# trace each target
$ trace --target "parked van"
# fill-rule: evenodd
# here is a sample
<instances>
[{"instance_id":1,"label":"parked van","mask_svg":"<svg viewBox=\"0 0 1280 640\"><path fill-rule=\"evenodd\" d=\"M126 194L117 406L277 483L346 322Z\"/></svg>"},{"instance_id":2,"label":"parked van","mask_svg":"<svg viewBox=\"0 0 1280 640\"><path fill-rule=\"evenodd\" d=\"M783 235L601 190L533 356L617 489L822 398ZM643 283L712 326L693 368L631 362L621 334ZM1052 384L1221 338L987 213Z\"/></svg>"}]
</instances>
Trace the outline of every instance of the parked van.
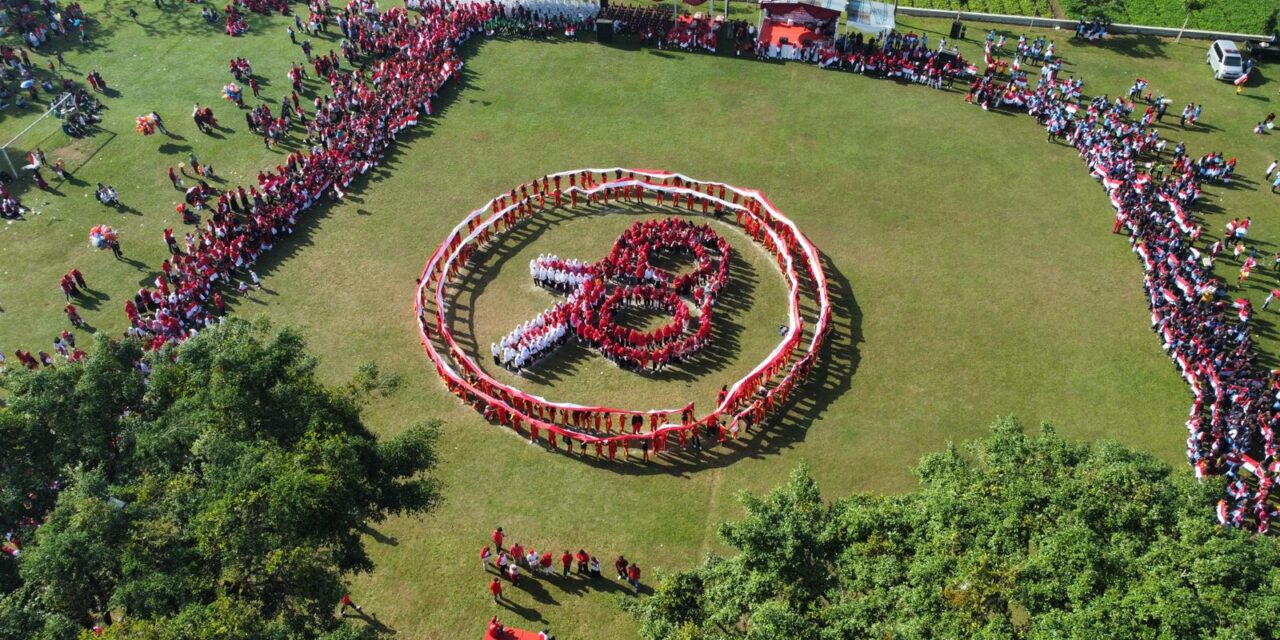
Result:
<instances>
[{"instance_id":1,"label":"parked van","mask_svg":"<svg viewBox=\"0 0 1280 640\"><path fill-rule=\"evenodd\" d=\"M1242 56L1234 42L1227 40L1216 40L1211 44L1206 58L1214 73L1215 78L1221 80L1233 80L1239 77L1244 73Z\"/></svg>"}]
</instances>

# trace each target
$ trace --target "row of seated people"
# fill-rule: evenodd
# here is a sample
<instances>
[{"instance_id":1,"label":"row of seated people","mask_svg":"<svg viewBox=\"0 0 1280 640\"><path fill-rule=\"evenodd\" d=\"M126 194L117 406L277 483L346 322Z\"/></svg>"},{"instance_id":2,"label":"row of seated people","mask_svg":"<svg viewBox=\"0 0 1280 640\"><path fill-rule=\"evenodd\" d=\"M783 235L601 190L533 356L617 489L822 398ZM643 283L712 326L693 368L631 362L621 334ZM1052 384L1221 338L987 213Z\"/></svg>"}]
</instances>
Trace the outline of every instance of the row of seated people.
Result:
<instances>
[{"instance_id":1,"label":"row of seated people","mask_svg":"<svg viewBox=\"0 0 1280 640\"><path fill-rule=\"evenodd\" d=\"M611 4L609 7L600 9L599 18L615 22L617 33L625 34L665 33L671 26L673 22L673 10L668 6L646 7Z\"/></svg>"}]
</instances>

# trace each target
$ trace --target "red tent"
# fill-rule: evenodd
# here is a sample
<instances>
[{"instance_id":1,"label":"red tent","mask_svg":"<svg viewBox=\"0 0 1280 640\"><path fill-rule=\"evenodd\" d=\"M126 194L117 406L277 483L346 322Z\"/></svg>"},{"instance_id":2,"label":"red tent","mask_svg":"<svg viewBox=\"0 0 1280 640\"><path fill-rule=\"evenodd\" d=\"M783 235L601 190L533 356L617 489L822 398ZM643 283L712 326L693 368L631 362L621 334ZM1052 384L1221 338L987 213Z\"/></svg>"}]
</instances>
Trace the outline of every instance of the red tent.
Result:
<instances>
[{"instance_id":1,"label":"red tent","mask_svg":"<svg viewBox=\"0 0 1280 640\"><path fill-rule=\"evenodd\" d=\"M820 6L816 3L795 2L761 1L760 5L762 13L758 39L776 48L784 43L798 46L833 37L835 30L835 22L841 14L839 10Z\"/></svg>"},{"instance_id":2,"label":"red tent","mask_svg":"<svg viewBox=\"0 0 1280 640\"><path fill-rule=\"evenodd\" d=\"M796 24L811 24L824 22L837 19L841 15L841 11L821 7L814 4L795 2L761 2L760 5L769 20L784 22L789 20Z\"/></svg>"}]
</instances>

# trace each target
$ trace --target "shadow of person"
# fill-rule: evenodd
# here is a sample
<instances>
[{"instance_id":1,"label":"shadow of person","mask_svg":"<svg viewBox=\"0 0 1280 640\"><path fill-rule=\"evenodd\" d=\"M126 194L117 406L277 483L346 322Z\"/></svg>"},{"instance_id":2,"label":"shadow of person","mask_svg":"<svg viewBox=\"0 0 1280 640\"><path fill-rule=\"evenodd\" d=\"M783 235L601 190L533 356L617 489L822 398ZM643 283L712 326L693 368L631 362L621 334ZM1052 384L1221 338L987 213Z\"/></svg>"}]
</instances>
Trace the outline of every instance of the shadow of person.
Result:
<instances>
[{"instance_id":1,"label":"shadow of person","mask_svg":"<svg viewBox=\"0 0 1280 640\"><path fill-rule=\"evenodd\" d=\"M373 628L380 633L389 635L393 635L397 632L393 628L379 620L376 616L372 616L362 611L358 611L354 613L344 613L340 616L346 619L356 619L364 621L367 625Z\"/></svg>"},{"instance_id":2,"label":"shadow of person","mask_svg":"<svg viewBox=\"0 0 1280 640\"><path fill-rule=\"evenodd\" d=\"M509 610L516 615L527 621L538 622L544 621L543 617L537 610L520 605L505 597L498 598L497 604Z\"/></svg>"}]
</instances>

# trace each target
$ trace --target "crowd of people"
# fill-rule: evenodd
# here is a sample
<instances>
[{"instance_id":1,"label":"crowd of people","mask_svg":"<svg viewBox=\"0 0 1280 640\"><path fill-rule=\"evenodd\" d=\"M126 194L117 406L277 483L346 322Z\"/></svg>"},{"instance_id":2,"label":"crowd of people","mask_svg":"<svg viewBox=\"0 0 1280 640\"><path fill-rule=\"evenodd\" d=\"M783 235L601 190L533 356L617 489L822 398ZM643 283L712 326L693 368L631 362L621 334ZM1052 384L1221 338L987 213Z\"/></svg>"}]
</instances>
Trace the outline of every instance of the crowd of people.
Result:
<instances>
[{"instance_id":1,"label":"crowd of people","mask_svg":"<svg viewBox=\"0 0 1280 640\"><path fill-rule=\"evenodd\" d=\"M1218 509L1222 523L1266 532L1277 513L1268 496L1277 469L1274 424L1280 413L1280 381L1256 365L1248 299L1231 296L1228 284L1214 275L1212 262L1228 243L1240 255L1249 220L1230 222L1222 241L1200 240L1203 229L1192 216L1205 182L1229 180L1234 162L1212 152L1194 161L1179 143L1166 175L1155 177L1144 159L1155 159L1164 148L1150 118L1133 119L1134 101L1102 95L1078 102L1061 82L1042 82L1027 100L1027 112L1049 131L1051 141L1060 140L1073 146L1108 193L1116 212L1115 232L1127 232L1130 244L1141 260L1153 328L1195 396L1188 427L1188 457L1198 476L1224 473L1230 480L1230 488ZM1244 263L1240 281L1256 261L1251 255Z\"/></svg>"},{"instance_id":2,"label":"crowd of people","mask_svg":"<svg viewBox=\"0 0 1280 640\"><path fill-rule=\"evenodd\" d=\"M622 233L608 256L595 264L543 255L530 262L530 274L535 284L568 294L567 300L519 325L490 348L495 363L519 373L571 337L591 346L624 369L656 371L692 356L710 341L713 303L727 281L730 246L707 225L671 218L637 223ZM673 321L648 333L616 323L616 311L624 306L670 312ZM695 268L690 272L675 276L653 265L652 257L661 250L682 253L695 259ZM681 296L689 296L699 311L695 319Z\"/></svg>"},{"instance_id":3,"label":"crowd of people","mask_svg":"<svg viewBox=\"0 0 1280 640\"><path fill-rule=\"evenodd\" d=\"M534 2L527 5L523 3L512 5L501 4L495 6L484 26L485 35L498 35L542 39L558 35L569 40L576 39L579 30L586 32L593 31L595 17L601 11L597 5L574 2Z\"/></svg>"},{"instance_id":4,"label":"crowd of people","mask_svg":"<svg viewBox=\"0 0 1280 640\"><path fill-rule=\"evenodd\" d=\"M6 27L8 32L16 35L33 50L37 50L48 41L51 36L70 37L74 35L83 41L87 38L84 12L79 2L70 2L65 8L60 6L56 0L40 0L37 5L38 10L33 10L30 3L22 3L6 13L11 23Z\"/></svg>"},{"instance_id":5,"label":"crowd of people","mask_svg":"<svg viewBox=\"0 0 1280 640\"><path fill-rule=\"evenodd\" d=\"M332 65L327 80L334 94L316 98L313 114L305 126L307 150L293 153L273 170L259 173L256 185L229 189L219 195L216 206L184 253L169 233L165 239L173 254L152 287L141 288L125 308L131 323L129 333L147 340L152 348L183 340L213 323L221 313L216 288L229 285L248 290L253 264L281 238L292 233L300 215L325 197L342 198L344 188L377 163L401 130L416 123L420 114L430 114L430 103L444 83L463 66L455 47L482 26L493 10L487 5L462 5L451 9L442 4L423 4L415 17L402 8L380 12L371 0L357 0L346 7L336 19L342 32L369 64L358 70L344 70ZM271 117L268 109L253 126L289 125Z\"/></svg>"},{"instance_id":6,"label":"crowd of people","mask_svg":"<svg viewBox=\"0 0 1280 640\"><path fill-rule=\"evenodd\" d=\"M694 16L682 15L671 23L667 31L657 30L645 34L647 42L661 49L666 48L713 53L717 50L719 33L723 23L720 18L699 15Z\"/></svg>"}]
</instances>

